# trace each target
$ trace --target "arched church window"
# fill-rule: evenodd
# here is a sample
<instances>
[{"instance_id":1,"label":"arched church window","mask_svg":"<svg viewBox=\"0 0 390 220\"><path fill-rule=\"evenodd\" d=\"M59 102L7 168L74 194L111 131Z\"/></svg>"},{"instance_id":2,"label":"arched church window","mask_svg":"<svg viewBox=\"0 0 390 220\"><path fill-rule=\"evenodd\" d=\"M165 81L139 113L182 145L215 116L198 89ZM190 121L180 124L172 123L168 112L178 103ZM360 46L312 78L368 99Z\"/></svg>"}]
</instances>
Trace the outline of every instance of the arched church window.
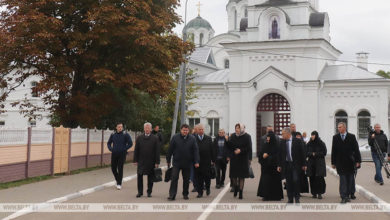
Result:
<instances>
[{"instance_id":1,"label":"arched church window","mask_svg":"<svg viewBox=\"0 0 390 220\"><path fill-rule=\"evenodd\" d=\"M245 17L246 19L248 16L248 10L249 9L245 8L245 13L244 11Z\"/></svg>"},{"instance_id":2,"label":"arched church window","mask_svg":"<svg viewBox=\"0 0 390 220\"><path fill-rule=\"evenodd\" d=\"M201 33L199 39L200 37L199 44L201 47L203 44L204 35L205 34Z\"/></svg>"},{"instance_id":3,"label":"arched church window","mask_svg":"<svg viewBox=\"0 0 390 220\"><path fill-rule=\"evenodd\" d=\"M359 112L358 117L358 135L359 139L367 139L368 137L368 132L367 127L370 126L371 122L371 115L368 111L362 110L364 111Z\"/></svg>"},{"instance_id":4,"label":"arched church window","mask_svg":"<svg viewBox=\"0 0 390 220\"><path fill-rule=\"evenodd\" d=\"M187 40L193 42L194 44L194 33L191 33L187 34Z\"/></svg>"},{"instance_id":5,"label":"arched church window","mask_svg":"<svg viewBox=\"0 0 390 220\"><path fill-rule=\"evenodd\" d=\"M275 16L273 16L272 18L271 16L270 22L269 39L280 39L280 26L279 17Z\"/></svg>"},{"instance_id":6,"label":"arched church window","mask_svg":"<svg viewBox=\"0 0 390 220\"><path fill-rule=\"evenodd\" d=\"M224 65L225 69L229 69L230 67L230 63L229 59L225 59L224 61Z\"/></svg>"},{"instance_id":7,"label":"arched church window","mask_svg":"<svg viewBox=\"0 0 390 220\"><path fill-rule=\"evenodd\" d=\"M234 13L234 30L238 29L237 28L237 10L235 10Z\"/></svg>"},{"instance_id":8,"label":"arched church window","mask_svg":"<svg viewBox=\"0 0 390 220\"><path fill-rule=\"evenodd\" d=\"M338 111L335 115L335 131L336 135L338 132L338 128L337 130L338 125L340 122L344 122L346 125L348 129L348 114L343 110Z\"/></svg>"}]
</instances>

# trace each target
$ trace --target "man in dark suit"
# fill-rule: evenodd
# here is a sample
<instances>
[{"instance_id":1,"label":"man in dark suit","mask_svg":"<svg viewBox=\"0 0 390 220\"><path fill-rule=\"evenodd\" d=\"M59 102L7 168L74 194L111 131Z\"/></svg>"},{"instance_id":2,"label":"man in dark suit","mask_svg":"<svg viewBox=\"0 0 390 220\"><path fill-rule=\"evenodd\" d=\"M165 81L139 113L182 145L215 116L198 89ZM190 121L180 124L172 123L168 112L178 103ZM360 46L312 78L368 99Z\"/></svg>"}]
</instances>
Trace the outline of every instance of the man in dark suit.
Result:
<instances>
[{"instance_id":1,"label":"man in dark suit","mask_svg":"<svg viewBox=\"0 0 390 220\"><path fill-rule=\"evenodd\" d=\"M206 196L210 195L211 176L211 165L215 164L215 154L211 137L204 134L204 126L199 123L196 138L197 143L199 150L199 157L200 159L199 168L195 169L197 185L198 198L203 197L204 187L206 190Z\"/></svg>"},{"instance_id":2,"label":"man in dark suit","mask_svg":"<svg viewBox=\"0 0 390 220\"><path fill-rule=\"evenodd\" d=\"M180 170L182 171L183 181L183 198L188 201L188 193L190 173L191 166L199 167L199 150L194 136L189 134L189 127L187 124L183 124L180 129L180 133L173 136L170 144L166 158L168 166L169 168L171 164L171 158L173 157L172 165L173 164L172 170L171 183L169 191L168 201L174 201L177 193L178 182Z\"/></svg>"},{"instance_id":3,"label":"man in dark suit","mask_svg":"<svg viewBox=\"0 0 390 220\"><path fill-rule=\"evenodd\" d=\"M286 183L288 199L288 203L293 203L294 197L296 203L300 203L300 178L301 172L306 170L306 162L305 158L304 145L302 140L294 138L291 133L290 128L284 128L282 132L283 138L280 143L280 148L278 160L278 164L277 171L282 172L282 176L286 177Z\"/></svg>"},{"instance_id":4,"label":"man in dark suit","mask_svg":"<svg viewBox=\"0 0 390 220\"><path fill-rule=\"evenodd\" d=\"M355 176L356 170L360 167L361 159L361 155L359 149L358 143L356 139L355 135L348 133L346 129L346 124L343 122L341 122L337 125L339 133L333 136L332 147L331 162L333 169L336 169L340 177L340 185L339 189L341 198L342 198L341 203L346 204L344 203L350 202L350 199L355 199Z\"/></svg>"}]
</instances>

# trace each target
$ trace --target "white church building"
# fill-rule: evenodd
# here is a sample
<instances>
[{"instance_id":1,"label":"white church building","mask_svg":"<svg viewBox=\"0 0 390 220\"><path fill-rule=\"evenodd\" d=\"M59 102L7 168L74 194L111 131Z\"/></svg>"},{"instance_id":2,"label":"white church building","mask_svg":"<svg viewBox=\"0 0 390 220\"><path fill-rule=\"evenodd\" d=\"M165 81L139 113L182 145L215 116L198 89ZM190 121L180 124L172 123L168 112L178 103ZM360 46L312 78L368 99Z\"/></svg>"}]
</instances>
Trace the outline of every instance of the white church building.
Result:
<instances>
[{"instance_id":1,"label":"white church building","mask_svg":"<svg viewBox=\"0 0 390 220\"><path fill-rule=\"evenodd\" d=\"M380 123L385 133L389 134L389 119L390 81L378 76L367 70L368 54L363 52L357 54L357 64L335 65L342 52L332 45L330 37L330 21L327 13L318 11L319 0L229 0L226 8L228 15L228 32L214 37L214 31L211 24L199 16L188 23L184 30L189 39L193 40L197 48L190 57L189 68L196 72L195 84L199 87L196 98L188 108L192 113L188 120L191 126L199 122L205 124L207 133L216 137L219 128L224 128L227 132L234 133L234 125L239 122L245 124L247 132L251 134L254 150L259 138L264 134L266 125L273 125L276 132L280 134L282 128L295 122L298 131L310 133L316 129L329 148L332 138L336 131L336 123L343 121L347 123L348 131L357 135L360 144L367 143L367 126Z\"/></svg>"}]
</instances>

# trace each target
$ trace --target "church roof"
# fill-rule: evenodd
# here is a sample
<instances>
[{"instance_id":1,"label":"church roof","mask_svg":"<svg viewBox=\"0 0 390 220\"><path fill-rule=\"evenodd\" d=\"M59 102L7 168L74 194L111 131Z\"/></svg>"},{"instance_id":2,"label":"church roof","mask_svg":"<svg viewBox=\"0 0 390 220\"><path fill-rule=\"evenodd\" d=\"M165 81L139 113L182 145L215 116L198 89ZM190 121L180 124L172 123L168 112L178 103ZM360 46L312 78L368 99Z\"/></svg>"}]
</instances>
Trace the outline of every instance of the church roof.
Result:
<instances>
[{"instance_id":1,"label":"church roof","mask_svg":"<svg viewBox=\"0 0 390 220\"><path fill-rule=\"evenodd\" d=\"M196 29L200 28L204 28L208 30L213 30L213 29L210 23L206 20L199 16L193 19L185 26L183 31L186 32L187 29L192 28Z\"/></svg>"},{"instance_id":2,"label":"church roof","mask_svg":"<svg viewBox=\"0 0 390 220\"><path fill-rule=\"evenodd\" d=\"M243 0L229 0L229 1L228 5L229 4L233 2L237 3Z\"/></svg>"},{"instance_id":3,"label":"church roof","mask_svg":"<svg viewBox=\"0 0 390 220\"><path fill-rule=\"evenodd\" d=\"M194 82L197 83L205 84L210 83L210 84L219 83L223 83L228 82L230 70L228 69L224 69L222 70L221 70L204 75L199 76L195 77Z\"/></svg>"},{"instance_id":4,"label":"church roof","mask_svg":"<svg viewBox=\"0 0 390 220\"><path fill-rule=\"evenodd\" d=\"M351 64L347 64L345 65L330 65L325 67L320 75L319 80L330 81L334 81L353 80L373 80L384 79L384 78L377 75L376 74L355 66Z\"/></svg>"},{"instance_id":5,"label":"church roof","mask_svg":"<svg viewBox=\"0 0 390 220\"><path fill-rule=\"evenodd\" d=\"M208 47L197 47L194 52L190 55L190 60L198 62L203 63L215 64L214 59L212 56L212 49Z\"/></svg>"},{"instance_id":6,"label":"church roof","mask_svg":"<svg viewBox=\"0 0 390 220\"><path fill-rule=\"evenodd\" d=\"M269 0L265 2L257 5L257 6L264 7L279 6L291 4L297 4L297 2L294 2L290 0Z\"/></svg>"}]
</instances>

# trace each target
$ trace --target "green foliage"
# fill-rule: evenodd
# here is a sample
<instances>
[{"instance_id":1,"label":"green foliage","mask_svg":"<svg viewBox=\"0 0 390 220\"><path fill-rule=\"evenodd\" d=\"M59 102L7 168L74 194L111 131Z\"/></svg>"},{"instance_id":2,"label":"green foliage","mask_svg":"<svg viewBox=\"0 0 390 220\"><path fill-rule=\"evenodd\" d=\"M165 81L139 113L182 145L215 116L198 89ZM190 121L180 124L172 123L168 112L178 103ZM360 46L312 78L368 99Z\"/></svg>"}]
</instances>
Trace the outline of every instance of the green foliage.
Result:
<instances>
[{"instance_id":1,"label":"green foliage","mask_svg":"<svg viewBox=\"0 0 390 220\"><path fill-rule=\"evenodd\" d=\"M384 78L390 79L390 71L386 72L382 70L380 70L377 72L377 76L378 75Z\"/></svg>"}]
</instances>

